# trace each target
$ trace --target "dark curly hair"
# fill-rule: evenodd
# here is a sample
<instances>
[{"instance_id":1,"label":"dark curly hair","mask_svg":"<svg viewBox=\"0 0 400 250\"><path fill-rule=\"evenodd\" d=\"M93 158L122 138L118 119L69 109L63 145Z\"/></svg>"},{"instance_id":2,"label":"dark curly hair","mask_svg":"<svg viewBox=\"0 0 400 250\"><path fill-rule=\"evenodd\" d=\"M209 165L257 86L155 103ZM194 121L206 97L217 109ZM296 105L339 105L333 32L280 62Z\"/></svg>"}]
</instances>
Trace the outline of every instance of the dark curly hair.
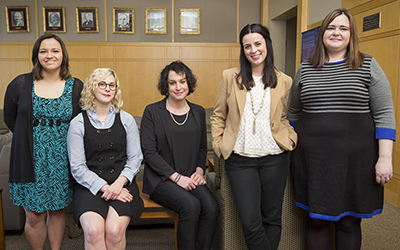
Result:
<instances>
[{"instance_id":1,"label":"dark curly hair","mask_svg":"<svg viewBox=\"0 0 400 250\"><path fill-rule=\"evenodd\" d=\"M189 91L188 95L193 92L194 92L194 90L197 85L196 84L197 80L194 74L192 73L191 69L182 62L178 60L171 63L164 68L160 74L159 82L158 83L157 87L162 96L163 95L167 96L168 94L168 76L170 71L174 71L176 73L180 75L184 75L187 81L188 87L189 87Z\"/></svg>"}]
</instances>

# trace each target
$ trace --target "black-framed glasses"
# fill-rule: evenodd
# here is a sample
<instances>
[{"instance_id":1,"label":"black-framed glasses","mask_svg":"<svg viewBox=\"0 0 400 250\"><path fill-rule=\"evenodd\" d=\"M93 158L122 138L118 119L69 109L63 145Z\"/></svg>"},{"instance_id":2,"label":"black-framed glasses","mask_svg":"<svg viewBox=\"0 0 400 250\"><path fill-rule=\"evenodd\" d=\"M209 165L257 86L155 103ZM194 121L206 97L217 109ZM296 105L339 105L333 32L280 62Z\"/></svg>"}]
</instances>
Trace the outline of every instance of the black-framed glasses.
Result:
<instances>
[{"instance_id":1,"label":"black-framed glasses","mask_svg":"<svg viewBox=\"0 0 400 250\"><path fill-rule=\"evenodd\" d=\"M115 83L108 83L101 81L103 82L100 82L98 83L98 87L103 90L106 89L106 88L108 85L110 90L115 90L117 86Z\"/></svg>"}]
</instances>

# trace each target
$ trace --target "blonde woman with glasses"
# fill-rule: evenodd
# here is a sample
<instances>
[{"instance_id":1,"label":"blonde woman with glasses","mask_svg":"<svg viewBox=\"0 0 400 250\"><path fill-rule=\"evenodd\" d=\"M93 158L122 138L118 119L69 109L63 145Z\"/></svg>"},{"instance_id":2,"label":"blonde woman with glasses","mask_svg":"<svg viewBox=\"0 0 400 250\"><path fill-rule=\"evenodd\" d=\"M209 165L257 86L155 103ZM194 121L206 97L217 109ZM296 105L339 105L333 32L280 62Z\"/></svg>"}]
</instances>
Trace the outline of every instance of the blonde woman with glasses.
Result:
<instances>
[{"instance_id":1,"label":"blonde woman with glasses","mask_svg":"<svg viewBox=\"0 0 400 250\"><path fill-rule=\"evenodd\" d=\"M117 75L112 69L100 68L93 71L86 80L81 95L80 105L83 111L72 121L68 133L67 141L71 172L77 183L74 189L74 214L76 223L83 228L85 239L85 249L126 249L126 238L125 233L131 217L139 218L143 209L143 202L140 197L135 178L143 158L140 147L138 128L132 116L121 109L122 105L121 91Z\"/></svg>"}]
</instances>

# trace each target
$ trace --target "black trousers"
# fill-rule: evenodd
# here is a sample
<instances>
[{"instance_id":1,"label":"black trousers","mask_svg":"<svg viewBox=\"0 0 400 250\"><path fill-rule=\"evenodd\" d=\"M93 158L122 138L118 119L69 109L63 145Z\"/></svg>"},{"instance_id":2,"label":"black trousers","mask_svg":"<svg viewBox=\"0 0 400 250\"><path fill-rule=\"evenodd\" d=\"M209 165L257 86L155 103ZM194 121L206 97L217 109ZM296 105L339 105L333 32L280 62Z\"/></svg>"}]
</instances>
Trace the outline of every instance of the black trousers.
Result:
<instances>
[{"instance_id":1,"label":"black trousers","mask_svg":"<svg viewBox=\"0 0 400 250\"><path fill-rule=\"evenodd\" d=\"M285 152L278 155L273 155L257 158L244 157L234 153L225 161L225 167L231 185L234 198L241 222L246 243L250 250L274 250L278 248L281 234L281 220L283 196L287 177L289 170L289 153Z\"/></svg>"},{"instance_id":2,"label":"black trousers","mask_svg":"<svg viewBox=\"0 0 400 250\"><path fill-rule=\"evenodd\" d=\"M193 190L187 191L176 184L169 180L167 180L158 184L151 197L154 201L179 213L178 232L178 249L183 250L210 250L213 237L216 227L219 210L217 201L206 185L202 185Z\"/></svg>"}]
</instances>

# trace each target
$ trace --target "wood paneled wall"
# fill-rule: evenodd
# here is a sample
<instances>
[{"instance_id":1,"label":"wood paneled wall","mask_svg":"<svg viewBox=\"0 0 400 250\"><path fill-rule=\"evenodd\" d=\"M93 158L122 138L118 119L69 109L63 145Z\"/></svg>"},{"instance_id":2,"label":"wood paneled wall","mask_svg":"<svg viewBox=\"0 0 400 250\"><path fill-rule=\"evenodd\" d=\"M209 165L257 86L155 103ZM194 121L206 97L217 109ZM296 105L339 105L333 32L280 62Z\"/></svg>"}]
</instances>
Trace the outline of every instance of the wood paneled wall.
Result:
<instances>
[{"instance_id":1,"label":"wood paneled wall","mask_svg":"<svg viewBox=\"0 0 400 250\"><path fill-rule=\"evenodd\" d=\"M156 87L161 70L168 64L175 60L181 60L189 66L197 77L197 89L187 98L193 102L199 104L206 108L214 105L217 90L223 69L239 66L239 60L240 46L235 43L156 43L87 42L66 42L67 49L70 59L71 72L73 76L85 81L86 77L97 67L108 67L114 69L119 77L123 95L124 104L123 109L135 116L141 116L146 105L162 98ZM31 71L31 54L33 42L0 42L0 96L3 97L8 83L19 74ZM3 107L3 101L0 106Z\"/></svg>"}]
</instances>

